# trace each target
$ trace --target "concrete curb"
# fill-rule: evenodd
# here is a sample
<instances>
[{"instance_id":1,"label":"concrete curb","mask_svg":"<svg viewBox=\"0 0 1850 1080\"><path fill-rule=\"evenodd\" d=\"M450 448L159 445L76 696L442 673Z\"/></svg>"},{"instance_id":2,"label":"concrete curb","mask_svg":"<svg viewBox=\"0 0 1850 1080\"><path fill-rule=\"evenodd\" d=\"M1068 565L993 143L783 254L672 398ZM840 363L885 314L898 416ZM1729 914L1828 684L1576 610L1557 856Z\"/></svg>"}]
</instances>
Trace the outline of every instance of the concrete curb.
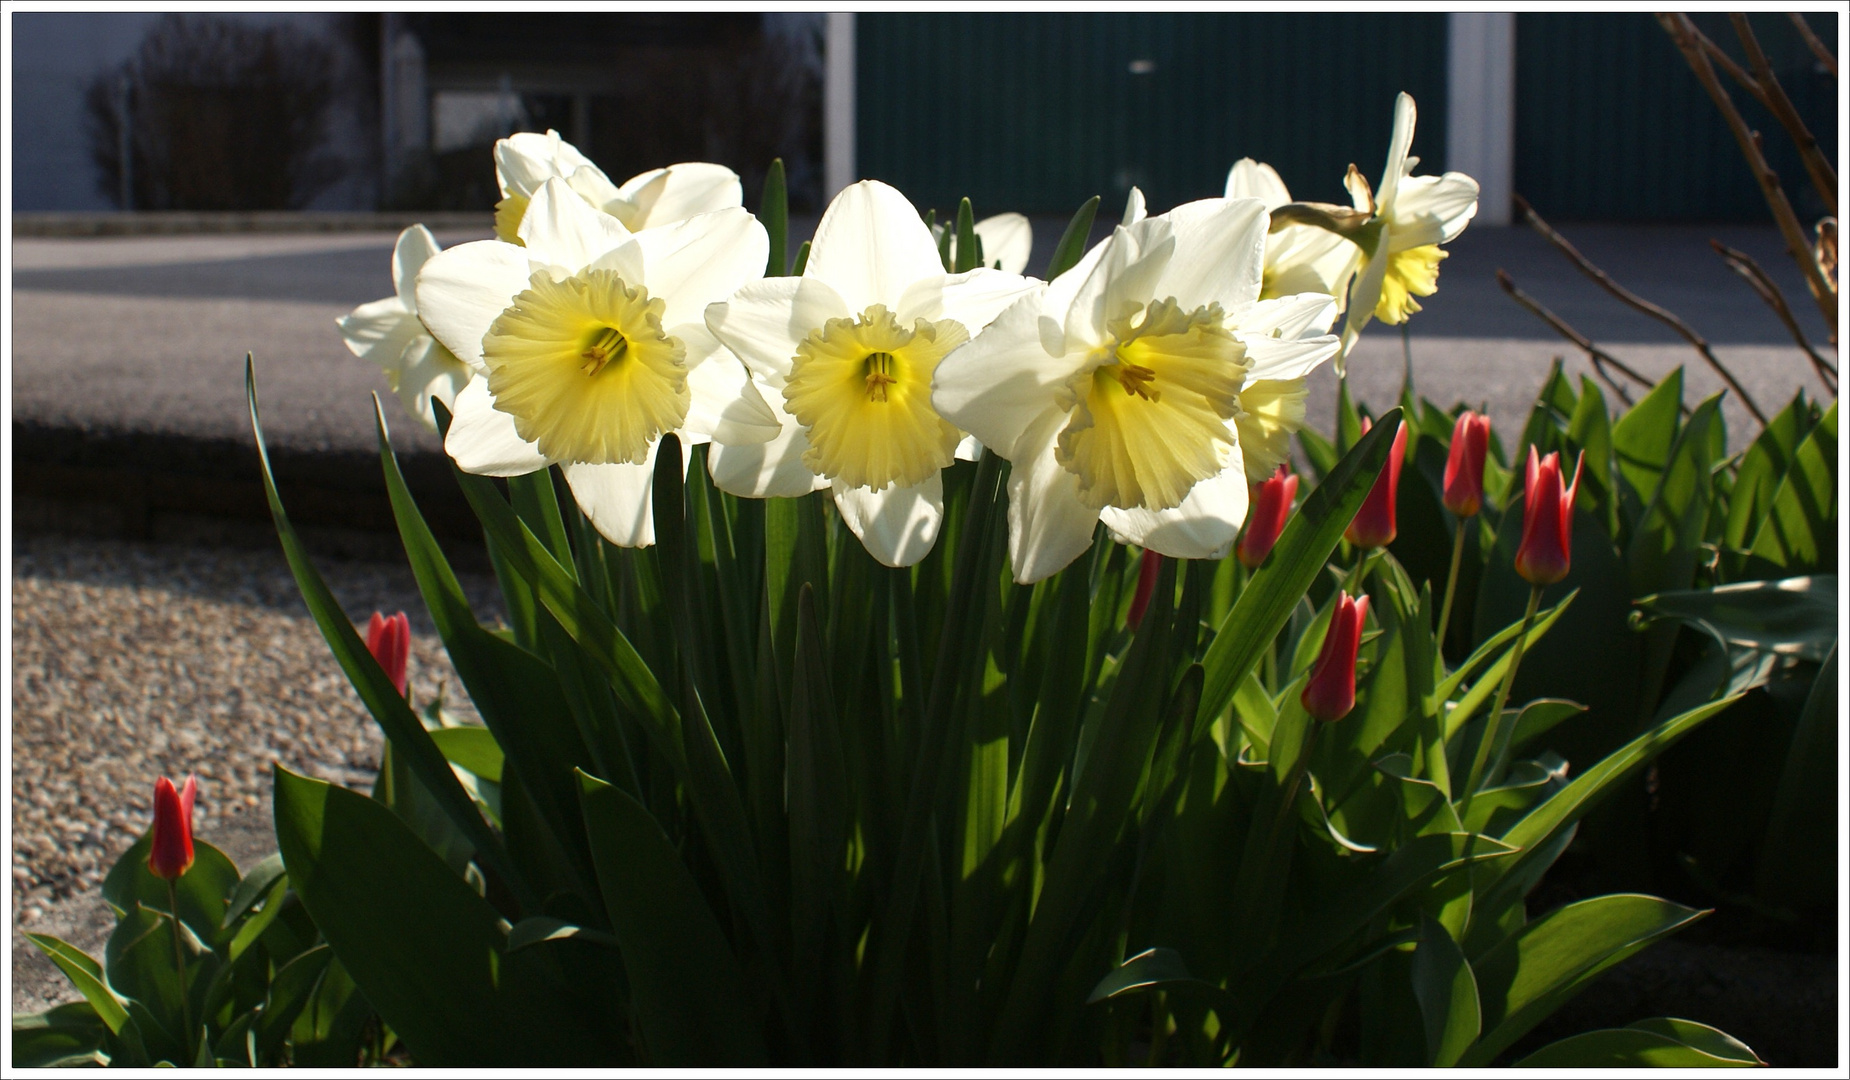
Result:
<instances>
[{"instance_id":1,"label":"concrete curb","mask_svg":"<svg viewBox=\"0 0 1850 1080\"><path fill-rule=\"evenodd\" d=\"M443 211L428 212L406 211L357 212L272 211L235 212L141 211L109 213L25 213L12 216L13 237L65 238L115 236L158 236L200 234L264 233L313 233L400 230L420 222L434 231L491 229L492 213Z\"/></svg>"}]
</instances>

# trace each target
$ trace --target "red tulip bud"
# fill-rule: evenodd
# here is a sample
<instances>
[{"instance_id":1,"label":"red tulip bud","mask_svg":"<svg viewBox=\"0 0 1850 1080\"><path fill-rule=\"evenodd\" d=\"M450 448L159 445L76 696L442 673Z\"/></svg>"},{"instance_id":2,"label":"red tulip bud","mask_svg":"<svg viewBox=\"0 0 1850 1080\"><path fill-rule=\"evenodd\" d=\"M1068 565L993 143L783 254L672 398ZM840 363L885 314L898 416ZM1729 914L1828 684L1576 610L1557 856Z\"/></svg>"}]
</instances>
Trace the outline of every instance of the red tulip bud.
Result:
<instances>
[{"instance_id":1,"label":"red tulip bud","mask_svg":"<svg viewBox=\"0 0 1850 1080\"><path fill-rule=\"evenodd\" d=\"M148 868L155 876L171 881L183 875L193 863L192 813L197 787L196 778L189 775L179 791L167 777L157 779L154 792L154 818Z\"/></svg>"},{"instance_id":2,"label":"red tulip bud","mask_svg":"<svg viewBox=\"0 0 1850 1080\"><path fill-rule=\"evenodd\" d=\"M409 646L409 629L407 616L402 611L386 618L376 611L372 616L368 628L366 643L368 649L390 678L401 695L405 693L407 684L407 666Z\"/></svg>"},{"instance_id":3,"label":"red tulip bud","mask_svg":"<svg viewBox=\"0 0 1850 1080\"><path fill-rule=\"evenodd\" d=\"M1281 464L1273 476L1250 487L1250 506L1244 533L1238 543L1236 553L1241 563L1249 569L1255 569L1264 561L1281 534L1291 511L1299 480Z\"/></svg>"},{"instance_id":4,"label":"red tulip bud","mask_svg":"<svg viewBox=\"0 0 1850 1080\"><path fill-rule=\"evenodd\" d=\"M1300 699L1306 711L1317 720L1332 722L1342 719L1354 706L1356 661L1368 600L1366 596L1354 600L1346 593L1339 595L1318 657Z\"/></svg>"},{"instance_id":5,"label":"red tulip bud","mask_svg":"<svg viewBox=\"0 0 1850 1080\"><path fill-rule=\"evenodd\" d=\"M1551 453L1538 461L1536 450L1531 445L1526 467L1525 506L1521 542L1515 557L1515 569L1523 579L1536 586L1551 585L1563 579L1569 572L1573 513L1584 457L1578 457L1573 482L1563 489L1558 453Z\"/></svg>"},{"instance_id":6,"label":"red tulip bud","mask_svg":"<svg viewBox=\"0 0 1850 1080\"><path fill-rule=\"evenodd\" d=\"M1461 518L1470 518L1480 512L1483 495L1483 470L1488 447L1490 424L1488 417L1467 410L1459 416L1454 428L1444 475L1443 500L1445 507Z\"/></svg>"},{"instance_id":7,"label":"red tulip bud","mask_svg":"<svg viewBox=\"0 0 1850 1080\"><path fill-rule=\"evenodd\" d=\"M1164 558L1157 552L1145 549L1141 557L1138 586L1127 616L1127 626L1133 630L1138 629L1154 591Z\"/></svg>"},{"instance_id":8,"label":"red tulip bud","mask_svg":"<svg viewBox=\"0 0 1850 1080\"><path fill-rule=\"evenodd\" d=\"M1393 541L1397 534L1395 512L1398 483L1406 442L1406 427L1403 422L1396 432L1388 460L1361 507L1344 533L1352 545L1362 549L1384 547ZM1364 417L1361 429L1365 435L1373 424Z\"/></svg>"}]
</instances>

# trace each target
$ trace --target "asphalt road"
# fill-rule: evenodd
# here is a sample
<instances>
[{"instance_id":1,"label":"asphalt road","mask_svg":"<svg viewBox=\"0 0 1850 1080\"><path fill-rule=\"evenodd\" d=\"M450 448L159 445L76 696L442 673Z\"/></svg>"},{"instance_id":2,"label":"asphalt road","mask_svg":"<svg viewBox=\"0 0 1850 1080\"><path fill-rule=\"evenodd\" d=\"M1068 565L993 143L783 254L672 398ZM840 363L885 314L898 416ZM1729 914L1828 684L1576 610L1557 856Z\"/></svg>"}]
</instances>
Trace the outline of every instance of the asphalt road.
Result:
<instances>
[{"instance_id":1,"label":"asphalt road","mask_svg":"<svg viewBox=\"0 0 1850 1080\"><path fill-rule=\"evenodd\" d=\"M389 294L390 232L63 239L17 238L12 243L11 395L14 424L250 441L242 378L245 353L255 354L267 433L275 446L298 450L370 450L374 437L370 393L387 389L379 372L347 353L332 323L353 306ZM1690 401L1721 389L1721 380L1668 329L1618 304L1527 229L1481 227L1465 232L1442 267L1439 292L1411 322L1409 340L1417 389L1445 406L1461 400L1488 410L1500 431L1519 426L1554 356L1564 357L1570 374L1591 371L1576 349L1500 292L1493 274L1505 267L1521 287L1638 370L1653 377L1687 364ZM1707 247L1710 236L1753 254L1779 281L1814 342L1824 342L1823 324L1772 227L1569 225L1564 230L1589 256L1634 291L1683 315L1715 345L1716 352L1770 415L1800 387L1818 395L1823 389L1777 319ZM1358 399L1384 409L1397 399L1403 373L1403 343L1398 329L1374 325L1365 333L1351 361L1351 389ZM1312 423L1328 430L1336 383L1327 367L1313 376ZM387 404L404 449L435 449L436 442ZM1064 222L1040 218L1031 269L1044 266ZM1754 431L1745 410L1732 399L1726 407L1731 443L1738 445ZM446 246L479 237L452 233L438 237Z\"/></svg>"}]
</instances>

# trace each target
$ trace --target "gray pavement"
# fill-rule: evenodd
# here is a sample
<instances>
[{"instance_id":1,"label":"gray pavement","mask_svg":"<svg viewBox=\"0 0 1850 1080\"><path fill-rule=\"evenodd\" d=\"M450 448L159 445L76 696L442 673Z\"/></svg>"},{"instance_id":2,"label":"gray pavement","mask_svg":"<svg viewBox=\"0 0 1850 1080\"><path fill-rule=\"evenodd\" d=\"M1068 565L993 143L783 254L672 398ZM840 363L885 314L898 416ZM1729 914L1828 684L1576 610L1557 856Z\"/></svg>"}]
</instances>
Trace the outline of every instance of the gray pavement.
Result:
<instances>
[{"instance_id":1,"label":"gray pavement","mask_svg":"<svg viewBox=\"0 0 1850 1080\"><path fill-rule=\"evenodd\" d=\"M241 380L245 352L255 353L268 435L274 447L305 452L371 452L374 436L369 393L386 389L380 373L346 353L332 322L357 304L389 294L390 232L13 239L11 388L14 426L225 441L251 445ZM1439 292L1411 322L1411 348L1417 389L1446 406L1460 399L1488 409L1500 431L1519 426L1553 356L1563 356L1573 374L1590 370L1579 352L1497 290L1493 272L1505 267L1522 287L1635 368L1655 377L1686 363L1692 400L1722 386L1692 350L1656 323L1619 305L1526 229L1482 227L1465 232L1442 267ZM1815 343L1825 341L1822 323L1772 227L1564 225L1569 238L1631 289L1682 314L1698 329L1770 414L1802 386L1815 395L1823 389L1777 320L1707 247L1711 235L1753 255L1778 279ZM1351 387L1358 399L1385 409L1398 395L1403 369L1400 333L1377 325L1366 331L1351 362ZM1335 389L1327 368L1313 377L1312 422L1328 429ZM436 451L436 442L387 403L397 438L406 450ZM1034 269L1044 265L1064 222L1037 218ZM1745 411L1732 402L1727 411L1733 444L1752 434ZM439 237L446 246L484 235L449 231Z\"/></svg>"}]
</instances>

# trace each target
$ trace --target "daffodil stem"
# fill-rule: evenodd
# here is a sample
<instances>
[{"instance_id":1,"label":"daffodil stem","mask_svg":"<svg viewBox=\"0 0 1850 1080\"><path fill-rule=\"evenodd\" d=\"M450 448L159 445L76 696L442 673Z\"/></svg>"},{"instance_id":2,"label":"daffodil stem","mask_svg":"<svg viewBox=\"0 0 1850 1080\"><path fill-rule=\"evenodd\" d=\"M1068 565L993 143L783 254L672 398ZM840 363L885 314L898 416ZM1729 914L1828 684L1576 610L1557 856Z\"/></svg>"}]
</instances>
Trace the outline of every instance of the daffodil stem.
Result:
<instances>
[{"instance_id":1,"label":"daffodil stem","mask_svg":"<svg viewBox=\"0 0 1850 1080\"><path fill-rule=\"evenodd\" d=\"M1436 635L1437 649L1442 661L1447 631L1455 597L1457 582L1459 577L1465 541L1465 531L1473 522L1475 518L1465 518L1460 520L1455 533L1455 539L1446 588Z\"/></svg>"},{"instance_id":2,"label":"daffodil stem","mask_svg":"<svg viewBox=\"0 0 1850 1080\"><path fill-rule=\"evenodd\" d=\"M1413 386L1413 366L1410 342L1410 323L1404 320L1400 326L1403 349L1403 393Z\"/></svg>"},{"instance_id":3,"label":"daffodil stem","mask_svg":"<svg viewBox=\"0 0 1850 1080\"><path fill-rule=\"evenodd\" d=\"M1475 752L1458 815L1461 820L1466 817L1473 799L1484 776L1486 764L1490 761L1493 745L1495 749L1495 759L1499 761L1504 757L1511 734L1510 727L1504 720L1503 713L1525 650L1527 634L1533 624L1539 605L1542 589L1533 585L1522 624L1513 646L1510 663L1499 686L1493 708L1486 721L1485 729Z\"/></svg>"},{"instance_id":4,"label":"daffodil stem","mask_svg":"<svg viewBox=\"0 0 1850 1080\"><path fill-rule=\"evenodd\" d=\"M170 904L169 910L175 961L185 1029L183 1044L187 1049L189 1057L193 1056L193 1031L190 1010L190 988L187 984L186 969L181 931L176 881L170 878L166 881Z\"/></svg>"}]
</instances>

